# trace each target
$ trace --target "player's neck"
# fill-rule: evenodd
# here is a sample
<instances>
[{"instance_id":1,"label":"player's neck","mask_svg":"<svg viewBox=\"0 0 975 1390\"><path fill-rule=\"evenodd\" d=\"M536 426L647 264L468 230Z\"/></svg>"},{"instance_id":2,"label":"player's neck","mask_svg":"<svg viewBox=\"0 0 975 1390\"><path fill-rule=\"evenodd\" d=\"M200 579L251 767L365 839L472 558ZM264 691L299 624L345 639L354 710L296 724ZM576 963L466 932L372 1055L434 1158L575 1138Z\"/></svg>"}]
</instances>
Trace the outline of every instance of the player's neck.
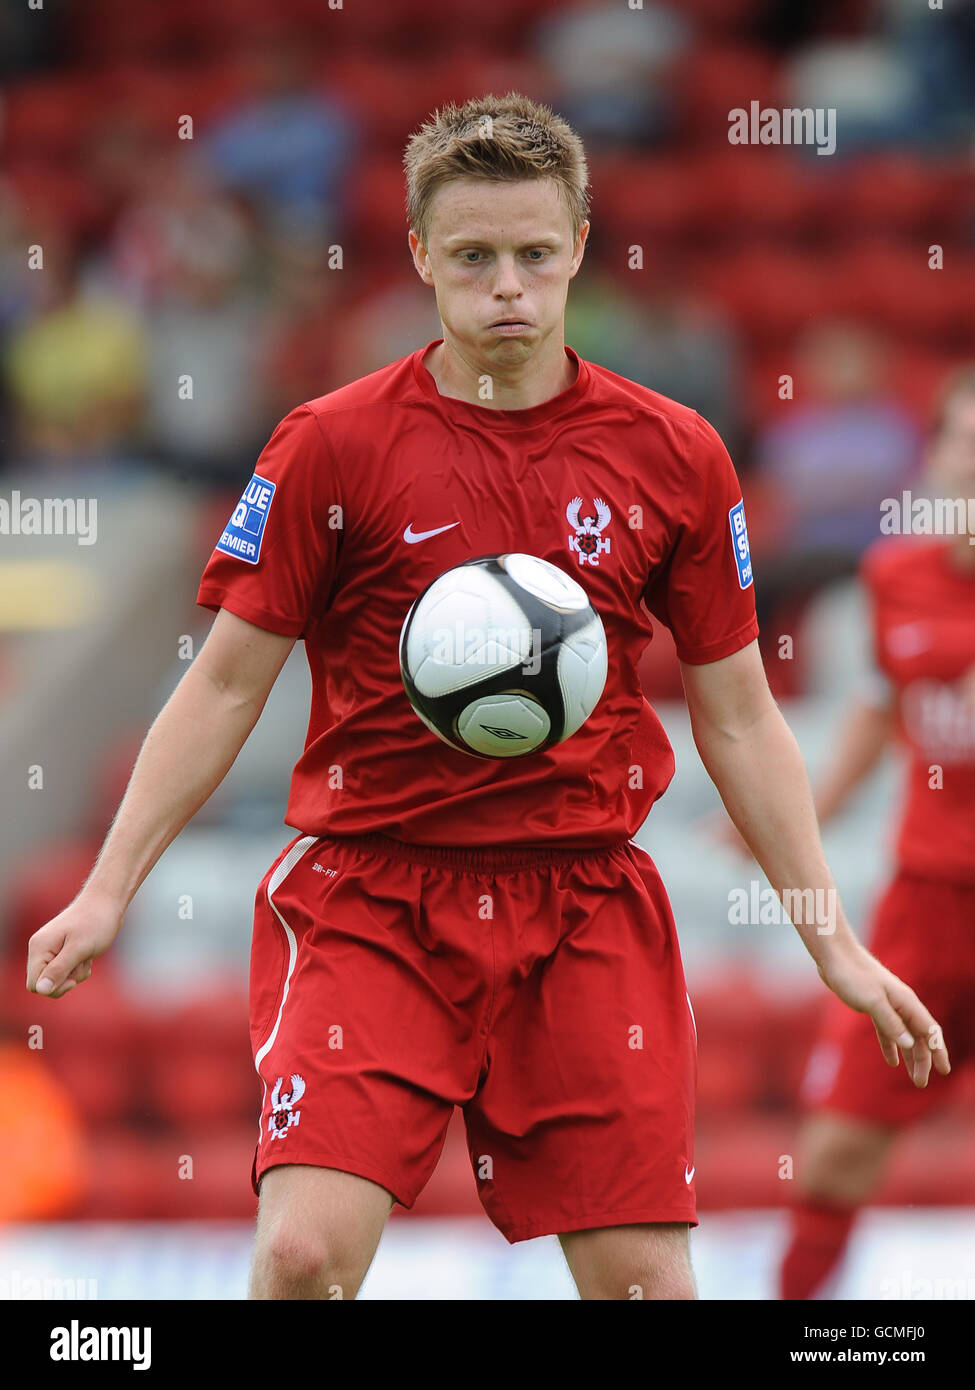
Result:
<instances>
[{"instance_id":1,"label":"player's neck","mask_svg":"<svg viewBox=\"0 0 975 1390\"><path fill-rule=\"evenodd\" d=\"M430 351L422 363L434 380L440 395L499 410L529 409L542 404L567 390L577 378L577 367L566 353L561 334L557 342L546 344L544 352L515 368L501 369L472 361L464 349L445 339ZM485 390L485 380L490 382L490 392Z\"/></svg>"}]
</instances>

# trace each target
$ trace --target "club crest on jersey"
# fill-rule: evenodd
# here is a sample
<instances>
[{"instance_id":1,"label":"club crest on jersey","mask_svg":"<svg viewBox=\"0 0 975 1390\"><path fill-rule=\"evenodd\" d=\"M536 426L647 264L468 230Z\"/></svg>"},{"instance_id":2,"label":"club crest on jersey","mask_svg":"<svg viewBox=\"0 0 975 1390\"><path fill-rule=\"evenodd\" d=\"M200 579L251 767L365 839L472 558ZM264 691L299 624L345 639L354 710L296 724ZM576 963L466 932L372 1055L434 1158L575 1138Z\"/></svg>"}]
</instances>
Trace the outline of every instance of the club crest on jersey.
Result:
<instances>
[{"instance_id":1,"label":"club crest on jersey","mask_svg":"<svg viewBox=\"0 0 975 1390\"><path fill-rule=\"evenodd\" d=\"M253 565L258 563L264 531L276 488L276 484L255 473L243 494L215 548Z\"/></svg>"},{"instance_id":2,"label":"club crest on jersey","mask_svg":"<svg viewBox=\"0 0 975 1390\"><path fill-rule=\"evenodd\" d=\"M272 1140L285 1138L291 1126L299 1124L301 1112L294 1108L305 1093L306 1083L300 1075L292 1074L290 1078L291 1091L282 1093L283 1077L278 1077L271 1096L272 1109L268 1124L268 1131Z\"/></svg>"},{"instance_id":3,"label":"club crest on jersey","mask_svg":"<svg viewBox=\"0 0 975 1390\"><path fill-rule=\"evenodd\" d=\"M612 541L601 534L611 521L611 511L602 498L593 498L595 514L580 518L583 498L577 495L569 503L566 509L566 517L574 533L568 537L569 550L577 555L580 565L598 566L600 554L610 554Z\"/></svg>"}]
</instances>

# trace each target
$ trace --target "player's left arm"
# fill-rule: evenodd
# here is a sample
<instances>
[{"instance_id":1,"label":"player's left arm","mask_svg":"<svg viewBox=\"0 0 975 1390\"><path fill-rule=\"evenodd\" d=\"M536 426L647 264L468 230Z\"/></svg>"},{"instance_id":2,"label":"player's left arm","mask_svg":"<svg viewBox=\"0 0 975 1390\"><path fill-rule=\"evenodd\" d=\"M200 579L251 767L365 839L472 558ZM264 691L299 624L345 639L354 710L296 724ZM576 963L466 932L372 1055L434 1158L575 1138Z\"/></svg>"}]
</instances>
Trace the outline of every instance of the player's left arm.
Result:
<instances>
[{"instance_id":1,"label":"player's left arm","mask_svg":"<svg viewBox=\"0 0 975 1390\"><path fill-rule=\"evenodd\" d=\"M825 984L848 1006L871 1015L885 1060L897 1066L899 1047L916 1086L926 1087L932 1065L944 1075L951 1070L940 1027L908 985L891 973L857 941L847 921L823 852L808 775L798 746L769 689L756 640L735 654L707 664L680 663L695 744L731 818L786 907ZM830 905L828 916L794 909L810 902Z\"/></svg>"}]
</instances>

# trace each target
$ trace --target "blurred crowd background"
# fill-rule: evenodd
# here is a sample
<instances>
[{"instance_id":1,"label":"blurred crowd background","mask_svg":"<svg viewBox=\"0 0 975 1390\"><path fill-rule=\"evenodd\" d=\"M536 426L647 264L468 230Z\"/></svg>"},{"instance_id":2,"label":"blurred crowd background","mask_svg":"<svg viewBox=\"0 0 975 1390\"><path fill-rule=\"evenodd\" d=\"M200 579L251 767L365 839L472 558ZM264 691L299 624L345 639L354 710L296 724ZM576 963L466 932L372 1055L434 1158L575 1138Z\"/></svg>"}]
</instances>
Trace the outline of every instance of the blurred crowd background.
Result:
<instances>
[{"instance_id":1,"label":"blurred crowd background","mask_svg":"<svg viewBox=\"0 0 975 1390\"><path fill-rule=\"evenodd\" d=\"M684 0L675 5L497 0L475 8L441 0L152 0L45 0L43 12L6 4L0 23L0 495L98 498L99 542L83 549L71 537L0 537L0 766L4 787L0 919L3 978L0 1133L7 1163L0 1218L246 1216L254 1209L247 1178L260 1094L247 1051L244 997L253 889L289 835L281 824L288 774L303 740L308 688L298 652L233 775L144 886L114 954L97 963L93 981L56 1006L23 991L26 938L78 890L116 805L139 738L209 627L192 600L207 555L275 422L291 409L441 336L435 304L408 259L401 159L407 135L441 102L515 88L553 105L580 131L591 159L593 225L585 264L570 292L566 339L581 355L698 409L722 432L743 480L769 676L813 764L828 744L837 704L854 684L866 643L850 576L878 529L879 501L917 482L936 393L950 368L975 358L975 5L958 0L939 11L911 0ZM688 737L673 649L660 631L645 659L644 679L678 750L678 779L642 834L669 885L685 951L701 1038L699 1194L702 1208L780 1205L776 1159L793 1141L797 1087L822 992L787 929L729 927L727 890L760 873L705 843L695 826L715 799ZM932 1174L923 1136L902 1150L883 1200L975 1202L972 1130L960 1095L939 1141L943 1164ZM843 824L831 851L842 893L861 924L884 871L893 768ZM837 151L729 144L730 110L759 106L836 108ZM452 1129L442 1167L417 1211L479 1211L461 1137ZM795 635L794 657L780 660L781 633ZM40 1024L43 1044L24 1049L25 1030Z\"/></svg>"}]
</instances>

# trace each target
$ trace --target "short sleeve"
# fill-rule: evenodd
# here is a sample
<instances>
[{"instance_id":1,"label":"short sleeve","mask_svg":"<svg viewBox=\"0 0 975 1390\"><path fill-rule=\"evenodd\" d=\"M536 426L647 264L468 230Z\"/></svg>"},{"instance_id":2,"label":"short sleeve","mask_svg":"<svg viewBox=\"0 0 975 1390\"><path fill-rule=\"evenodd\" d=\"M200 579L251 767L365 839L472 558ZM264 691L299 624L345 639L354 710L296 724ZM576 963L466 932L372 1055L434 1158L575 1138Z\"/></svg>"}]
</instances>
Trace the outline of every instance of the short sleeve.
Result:
<instances>
[{"instance_id":1,"label":"short sleeve","mask_svg":"<svg viewBox=\"0 0 975 1390\"><path fill-rule=\"evenodd\" d=\"M730 656L753 641L758 634L752 569L742 493L733 464L716 430L698 415L690 431L687 485L671 550L663 565L653 574L643 595L648 610L672 631L679 659L690 664L704 664Z\"/></svg>"},{"instance_id":2,"label":"short sleeve","mask_svg":"<svg viewBox=\"0 0 975 1390\"><path fill-rule=\"evenodd\" d=\"M320 420L305 404L292 411L278 424L258 459L256 469L224 529L203 574L197 598L198 604L214 610L224 608L251 623L282 635L301 637L319 620L327 606L337 568L344 515L337 468Z\"/></svg>"}]
</instances>

